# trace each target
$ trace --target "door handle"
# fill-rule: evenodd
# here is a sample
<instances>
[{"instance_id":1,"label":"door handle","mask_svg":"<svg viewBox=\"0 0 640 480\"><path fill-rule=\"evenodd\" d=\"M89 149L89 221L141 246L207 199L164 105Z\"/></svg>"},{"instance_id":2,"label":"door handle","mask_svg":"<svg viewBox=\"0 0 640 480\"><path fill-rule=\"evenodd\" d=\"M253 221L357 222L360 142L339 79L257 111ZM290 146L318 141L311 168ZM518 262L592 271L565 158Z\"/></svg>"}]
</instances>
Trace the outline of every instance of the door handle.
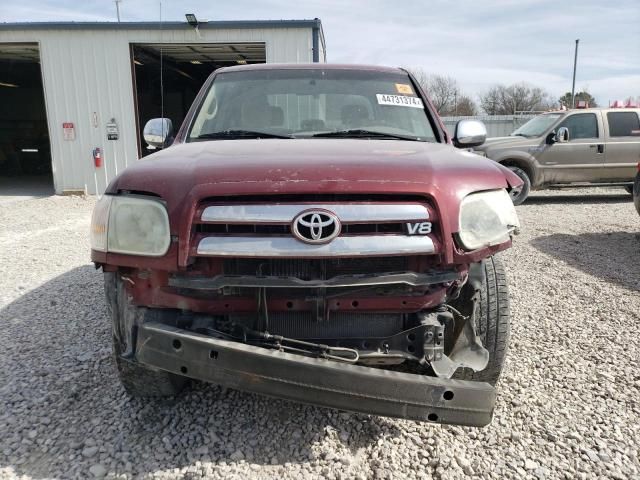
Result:
<instances>
[{"instance_id":1,"label":"door handle","mask_svg":"<svg viewBox=\"0 0 640 480\"><path fill-rule=\"evenodd\" d=\"M604 153L604 144L593 144L589 145L589 148L597 148L597 153L599 154Z\"/></svg>"}]
</instances>

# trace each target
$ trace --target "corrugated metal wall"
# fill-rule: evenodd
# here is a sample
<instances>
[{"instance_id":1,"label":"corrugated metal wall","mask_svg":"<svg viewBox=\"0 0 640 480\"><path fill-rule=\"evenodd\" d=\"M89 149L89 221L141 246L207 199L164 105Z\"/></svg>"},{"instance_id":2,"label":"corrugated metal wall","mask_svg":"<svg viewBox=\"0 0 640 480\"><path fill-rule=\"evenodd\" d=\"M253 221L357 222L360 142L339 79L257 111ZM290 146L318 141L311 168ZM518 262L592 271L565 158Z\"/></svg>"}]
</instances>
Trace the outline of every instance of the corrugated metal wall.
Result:
<instances>
[{"instance_id":1,"label":"corrugated metal wall","mask_svg":"<svg viewBox=\"0 0 640 480\"><path fill-rule=\"evenodd\" d=\"M465 119L476 119L481 121L486 125L488 137L500 137L507 136L536 115L497 115L493 116L485 115L483 116L472 116L442 117L443 122L448 131L453 135L456 123L460 120Z\"/></svg>"},{"instance_id":2,"label":"corrugated metal wall","mask_svg":"<svg viewBox=\"0 0 640 480\"><path fill-rule=\"evenodd\" d=\"M57 194L67 190L84 190L89 194L102 193L110 180L120 171L138 159L136 127L130 49L131 43L186 43L265 42L266 62L303 63L312 62L312 28L266 28L200 29L200 35L192 28L158 30L132 29L54 29L0 30L0 43L13 42L35 42L39 43L51 148L55 189ZM119 127L120 138L115 141L107 141L105 124L114 117ZM75 125L75 141L63 140L63 125L67 121ZM92 152L95 147L101 148L104 160L102 168L94 168ZM96 127L93 122L94 111L98 120Z\"/></svg>"}]
</instances>

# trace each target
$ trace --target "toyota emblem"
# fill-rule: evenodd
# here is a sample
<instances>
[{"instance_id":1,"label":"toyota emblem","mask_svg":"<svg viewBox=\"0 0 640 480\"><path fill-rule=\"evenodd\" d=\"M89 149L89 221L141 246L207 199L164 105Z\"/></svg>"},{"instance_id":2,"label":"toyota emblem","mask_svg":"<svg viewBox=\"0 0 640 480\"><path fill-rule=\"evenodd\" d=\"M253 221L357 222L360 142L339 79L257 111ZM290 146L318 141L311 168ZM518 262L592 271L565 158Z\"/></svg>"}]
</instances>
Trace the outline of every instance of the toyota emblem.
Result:
<instances>
[{"instance_id":1,"label":"toyota emblem","mask_svg":"<svg viewBox=\"0 0 640 480\"><path fill-rule=\"evenodd\" d=\"M293 221L292 228L293 234L300 240L306 243L315 244L320 244L329 242L339 235L341 227L338 217L334 214L325 210L309 210L301 212Z\"/></svg>"}]
</instances>

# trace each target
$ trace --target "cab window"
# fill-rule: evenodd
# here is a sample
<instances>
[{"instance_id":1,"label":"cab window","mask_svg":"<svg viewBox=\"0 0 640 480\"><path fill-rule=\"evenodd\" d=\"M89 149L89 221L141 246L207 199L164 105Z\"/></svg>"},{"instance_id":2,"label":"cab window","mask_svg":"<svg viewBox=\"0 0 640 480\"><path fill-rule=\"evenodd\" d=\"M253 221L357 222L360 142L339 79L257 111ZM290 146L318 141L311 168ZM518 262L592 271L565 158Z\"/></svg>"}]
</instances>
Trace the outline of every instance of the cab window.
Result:
<instances>
[{"instance_id":1,"label":"cab window","mask_svg":"<svg viewBox=\"0 0 640 480\"><path fill-rule=\"evenodd\" d=\"M640 120L638 114L635 112L608 112L607 116L609 127L609 137L640 136Z\"/></svg>"},{"instance_id":2,"label":"cab window","mask_svg":"<svg viewBox=\"0 0 640 480\"><path fill-rule=\"evenodd\" d=\"M596 115L592 113L585 113L583 114L575 114L570 116L562 122L559 126L568 128L569 132L569 140L580 139L599 138L597 119Z\"/></svg>"},{"instance_id":3,"label":"cab window","mask_svg":"<svg viewBox=\"0 0 640 480\"><path fill-rule=\"evenodd\" d=\"M373 70L326 69L319 68L237 70L217 73L189 132L187 141L210 141L222 138L230 139L230 132L244 132L274 135L295 139L322 138L337 138L352 135L357 137L362 129L382 137L386 134L420 141L434 142L438 140L429 115L408 74ZM238 139L247 138L240 133ZM332 137L337 131L340 135Z\"/></svg>"}]
</instances>

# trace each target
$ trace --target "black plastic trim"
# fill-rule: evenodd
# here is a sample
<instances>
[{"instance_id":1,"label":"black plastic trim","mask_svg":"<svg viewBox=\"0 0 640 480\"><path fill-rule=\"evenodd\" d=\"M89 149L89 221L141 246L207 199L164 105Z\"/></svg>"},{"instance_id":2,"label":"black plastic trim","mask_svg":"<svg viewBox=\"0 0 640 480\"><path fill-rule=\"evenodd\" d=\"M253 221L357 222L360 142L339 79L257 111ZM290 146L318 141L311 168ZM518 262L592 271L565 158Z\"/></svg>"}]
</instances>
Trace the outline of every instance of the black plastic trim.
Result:
<instances>
[{"instance_id":1,"label":"black plastic trim","mask_svg":"<svg viewBox=\"0 0 640 480\"><path fill-rule=\"evenodd\" d=\"M317 358L313 358L211 337L154 322L144 324L138 329L136 360L147 366L185 376L242 390L315 405L363 413L439 423L472 426L484 426L491 422L496 396L494 387L487 383L446 379L366 367Z\"/></svg>"}]
</instances>

